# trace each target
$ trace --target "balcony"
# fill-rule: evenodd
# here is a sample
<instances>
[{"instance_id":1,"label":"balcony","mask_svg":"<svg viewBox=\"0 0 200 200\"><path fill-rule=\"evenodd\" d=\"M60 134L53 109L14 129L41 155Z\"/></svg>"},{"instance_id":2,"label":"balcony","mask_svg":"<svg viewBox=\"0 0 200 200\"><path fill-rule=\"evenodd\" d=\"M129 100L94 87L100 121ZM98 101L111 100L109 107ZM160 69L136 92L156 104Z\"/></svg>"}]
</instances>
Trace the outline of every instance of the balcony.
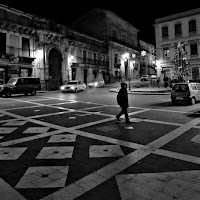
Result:
<instances>
[{"instance_id":1,"label":"balcony","mask_svg":"<svg viewBox=\"0 0 200 200\"><path fill-rule=\"evenodd\" d=\"M19 63L28 64L32 64L32 62L33 62L35 58L28 57L18 56L19 60Z\"/></svg>"},{"instance_id":2,"label":"balcony","mask_svg":"<svg viewBox=\"0 0 200 200\"><path fill-rule=\"evenodd\" d=\"M129 43L114 37L109 37L108 36L107 41L112 41L127 47L140 51L142 49L138 48L140 47L135 45L136 44L131 44Z\"/></svg>"},{"instance_id":3,"label":"balcony","mask_svg":"<svg viewBox=\"0 0 200 200\"><path fill-rule=\"evenodd\" d=\"M9 60L13 59L14 56L10 54L2 53L0 53L0 59L3 60Z\"/></svg>"},{"instance_id":4,"label":"balcony","mask_svg":"<svg viewBox=\"0 0 200 200\"><path fill-rule=\"evenodd\" d=\"M88 64L98 66L109 66L109 63L105 61L95 60L86 58L76 57L75 55L73 63L84 64Z\"/></svg>"}]
</instances>

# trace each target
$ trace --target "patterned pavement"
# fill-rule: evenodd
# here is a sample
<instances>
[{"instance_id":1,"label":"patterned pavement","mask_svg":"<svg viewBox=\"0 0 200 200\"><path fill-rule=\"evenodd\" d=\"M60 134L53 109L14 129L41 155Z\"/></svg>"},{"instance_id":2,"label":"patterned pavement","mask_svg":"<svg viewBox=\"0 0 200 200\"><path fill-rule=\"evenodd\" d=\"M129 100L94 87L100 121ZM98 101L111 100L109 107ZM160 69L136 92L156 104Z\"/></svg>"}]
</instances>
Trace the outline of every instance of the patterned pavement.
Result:
<instances>
[{"instance_id":1,"label":"patterned pavement","mask_svg":"<svg viewBox=\"0 0 200 200\"><path fill-rule=\"evenodd\" d=\"M199 113L193 113L165 110L159 110L131 107L129 111L131 124L126 124L124 118L119 122L114 118L120 109L116 106L99 104L46 97L29 97L25 100L14 98L0 100L0 199L5 200L69 200L73 199L82 200L167 200L175 199L182 200L200 200L200 128Z\"/></svg>"}]
</instances>

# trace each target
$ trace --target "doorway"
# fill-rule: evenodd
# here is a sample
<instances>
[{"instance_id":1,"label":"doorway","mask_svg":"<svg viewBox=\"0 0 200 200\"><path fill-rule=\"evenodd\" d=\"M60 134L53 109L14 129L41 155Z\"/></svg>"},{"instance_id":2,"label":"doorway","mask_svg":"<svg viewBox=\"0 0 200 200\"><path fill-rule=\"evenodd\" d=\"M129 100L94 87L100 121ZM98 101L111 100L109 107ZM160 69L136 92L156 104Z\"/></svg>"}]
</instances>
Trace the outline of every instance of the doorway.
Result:
<instances>
[{"instance_id":1,"label":"doorway","mask_svg":"<svg viewBox=\"0 0 200 200\"><path fill-rule=\"evenodd\" d=\"M84 82L87 86L87 76L88 70L86 69L85 68L83 72L84 78Z\"/></svg>"},{"instance_id":2,"label":"doorway","mask_svg":"<svg viewBox=\"0 0 200 200\"><path fill-rule=\"evenodd\" d=\"M64 84L62 83L62 57L61 52L54 48L49 52L49 75L48 86L48 90L56 90L60 88L60 85Z\"/></svg>"}]
</instances>

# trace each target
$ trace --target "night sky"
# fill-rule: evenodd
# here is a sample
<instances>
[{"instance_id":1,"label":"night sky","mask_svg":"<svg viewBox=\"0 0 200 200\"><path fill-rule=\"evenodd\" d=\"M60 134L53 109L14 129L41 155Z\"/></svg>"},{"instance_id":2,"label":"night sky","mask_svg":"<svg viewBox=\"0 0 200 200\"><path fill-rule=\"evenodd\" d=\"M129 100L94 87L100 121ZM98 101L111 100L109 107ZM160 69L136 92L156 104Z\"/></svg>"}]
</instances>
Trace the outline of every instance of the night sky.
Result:
<instances>
[{"instance_id":1,"label":"night sky","mask_svg":"<svg viewBox=\"0 0 200 200\"><path fill-rule=\"evenodd\" d=\"M93 8L99 8L109 10L125 20L140 30L139 35L138 33L139 38L151 44L155 45L155 38L154 25L155 19L182 12L197 8L198 8L197 1L191 0L187 2L183 1L175 1L170 0L164 1L145 1L139 0L135 1L133 0L119 1L92 0L94 1L74 0L67 1L55 0L56 1L34 0L31 1L27 0L16 0L12 1L6 0L0 0L0 4L3 4L31 14L34 14L48 19L52 19L57 22L70 27L72 21L76 19L80 16L88 11Z\"/></svg>"}]
</instances>

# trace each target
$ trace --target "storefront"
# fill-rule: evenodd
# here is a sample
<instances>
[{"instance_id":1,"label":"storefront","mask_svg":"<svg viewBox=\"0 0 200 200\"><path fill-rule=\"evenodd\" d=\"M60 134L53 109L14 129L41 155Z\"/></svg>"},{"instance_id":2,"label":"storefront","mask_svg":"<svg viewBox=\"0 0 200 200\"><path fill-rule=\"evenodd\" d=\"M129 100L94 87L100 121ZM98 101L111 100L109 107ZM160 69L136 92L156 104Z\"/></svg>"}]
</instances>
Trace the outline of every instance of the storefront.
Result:
<instances>
[{"instance_id":1,"label":"storefront","mask_svg":"<svg viewBox=\"0 0 200 200\"><path fill-rule=\"evenodd\" d=\"M25 77L32 76L33 67L31 66L15 65L12 65L8 66L0 66L0 84L4 84L7 83L10 78L17 77Z\"/></svg>"}]
</instances>

